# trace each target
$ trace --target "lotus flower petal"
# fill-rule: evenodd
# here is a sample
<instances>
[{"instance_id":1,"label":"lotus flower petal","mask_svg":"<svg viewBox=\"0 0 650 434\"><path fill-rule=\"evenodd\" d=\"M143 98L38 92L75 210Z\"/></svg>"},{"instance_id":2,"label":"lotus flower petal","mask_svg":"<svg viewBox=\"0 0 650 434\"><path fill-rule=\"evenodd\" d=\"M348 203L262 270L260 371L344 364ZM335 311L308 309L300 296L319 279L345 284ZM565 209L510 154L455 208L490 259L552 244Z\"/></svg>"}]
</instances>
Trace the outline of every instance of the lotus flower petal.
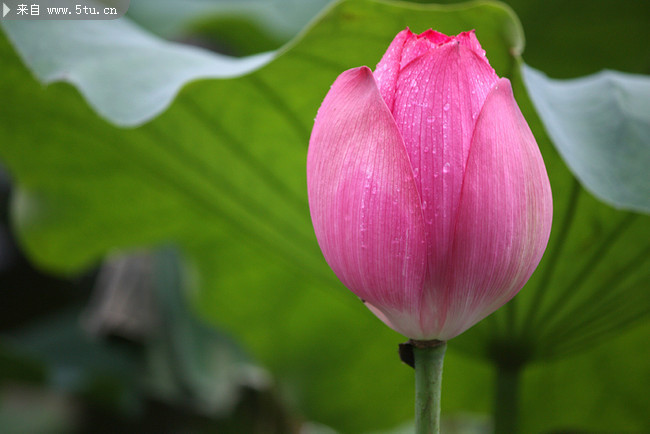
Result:
<instances>
[{"instance_id":1,"label":"lotus flower petal","mask_svg":"<svg viewBox=\"0 0 650 434\"><path fill-rule=\"evenodd\" d=\"M396 96L393 114L406 146L420 195L426 225L429 254L429 273L434 285L439 286L443 284L444 271L448 266L449 252L453 238L453 224L458 208L464 171L475 121L488 93L498 78L481 51L475 51L472 44L473 32L462 38L463 44L451 39L412 61L401 71L396 86Z\"/></svg>"},{"instance_id":2,"label":"lotus flower petal","mask_svg":"<svg viewBox=\"0 0 650 434\"><path fill-rule=\"evenodd\" d=\"M366 66L344 72L333 84L318 113L310 141L307 163L307 181L311 215L317 239L327 262L342 282L373 308L384 313L382 318L394 327L407 331L417 326L420 293L426 273L426 249L423 218L419 198L403 141L391 114L382 98L372 73Z\"/></svg>"},{"instance_id":3,"label":"lotus flower petal","mask_svg":"<svg viewBox=\"0 0 650 434\"><path fill-rule=\"evenodd\" d=\"M392 110L394 104L395 94L395 87L400 69L400 65L402 57L402 53L405 42L414 36L409 29L406 29L397 34L397 35L391 43L381 60L377 65L374 76L379 86L380 92L389 109Z\"/></svg>"},{"instance_id":4,"label":"lotus flower petal","mask_svg":"<svg viewBox=\"0 0 650 434\"><path fill-rule=\"evenodd\" d=\"M460 204L453 230L453 244L450 255L450 265L445 271L447 283L435 302L446 306L445 318L437 318L437 338L446 339L456 336L506 303L520 290L538 265L548 242L552 218L552 200L550 186L544 164L535 140L515 101L508 79L500 79L488 96L477 120L473 135L463 182Z\"/></svg>"}]
</instances>

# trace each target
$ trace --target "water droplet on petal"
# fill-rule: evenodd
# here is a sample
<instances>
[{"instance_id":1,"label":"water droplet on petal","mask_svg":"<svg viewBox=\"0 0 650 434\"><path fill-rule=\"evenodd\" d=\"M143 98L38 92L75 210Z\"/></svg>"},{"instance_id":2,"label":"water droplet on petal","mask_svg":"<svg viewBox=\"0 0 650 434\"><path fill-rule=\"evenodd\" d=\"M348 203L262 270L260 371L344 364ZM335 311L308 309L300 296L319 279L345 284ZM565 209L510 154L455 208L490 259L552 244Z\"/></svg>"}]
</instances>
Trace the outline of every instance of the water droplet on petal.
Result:
<instances>
[{"instance_id":1,"label":"water droplet on petal","mask_svg":"<svg viewBox=\"0 0 650 434\"><path fill-rule=\"evenodd\" d=\"M448 103L446 103L443 108L444 111L448 111L450 108L450 104Z\"/></svg>"},{"instance_id":2,"label":"water droplet on petal","mask_svg":"<svg viewBox=\"0 0 650 434\"><path fill-rule=\"evenodd\" d=\"M448 173L450 170L450 163L448 162L446 162L443 167L443 173Z\"/></svg>"}]
</instances>

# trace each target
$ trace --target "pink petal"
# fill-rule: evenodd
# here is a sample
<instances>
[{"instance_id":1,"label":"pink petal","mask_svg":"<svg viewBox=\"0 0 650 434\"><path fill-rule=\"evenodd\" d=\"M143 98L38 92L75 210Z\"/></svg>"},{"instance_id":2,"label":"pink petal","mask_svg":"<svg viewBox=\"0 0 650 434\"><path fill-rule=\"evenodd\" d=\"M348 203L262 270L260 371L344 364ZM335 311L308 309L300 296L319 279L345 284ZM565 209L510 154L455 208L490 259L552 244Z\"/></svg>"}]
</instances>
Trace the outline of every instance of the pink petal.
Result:
<instances>
[{"instance_id":1,"label":"pink petal","mask_svg":"<svg viewBox=\"0 0 650 434\"><path fill-rule=\"evenodd\" d=\"M452 38L457 41L462 45L468 47L478 55L485 57L485 52L482 48L475 34L475 30L472 30L467 32L463 32Z\"/></svg>"},{"instance_id":2,"label":"pink petal","mask_svg":"<svg viewBox=\"0 0 650 434\"><path fill-rule=\"evenodd\" d=\"M432 319L437 325L431 327L441 331L435 336L440 339L449 339L461 333L503 305L515 295L530 277L543 255L550 234L552 215L552 201L550 185L542 158L534 138L514 99L508 79L500 79L487 98L473 134L458 213L454 227L453 248L444 291L438 291L435 302L446 307L445 316Z\"/></svg>"},{"instance_id":3,"label":"pink petal","mask_svg":"<svg viewBox=\"0 0 650 434\"><path fill-rule=\"evenodd\" d=\"M407 335L418 332L419 302L426 271L426 249L423 218L417 191L402 139L391 114L382 98L372 73L366 66L345 71L337 78L319 110L310 141L307 162L307 183L311 215L317 239L327 262L342 282L369 305L390 326Z\"/></svg>"},{"instance_id":4,"label":"pink petal","mask_svg":"<svg viewBox=\"0 0 650 434\"><path fill-rule=\"evenodd\" d=\"M429 256L429 276L434 286L442 288L453 238L453 223L456 217L468 153L476 119L488 93L498 78L486 59L472 48L453 40L431 50L426 54L414 60L399 73L396 89L396 96L393 114L405 143L421 198L427 233Z\"/></svg>"},{"instance_id":5,"label":"pink petal","mask_svg":"<svg viewBox=\"0 0 650 434\"><path fill-rule=\"evenodd\" d=\"M395 97L395 87L399 71L403 48L406 41L416 37L408 28L397 34L389 46L387 50L375 69L374 75L379 87L381 94L389 109L392 110Z\"/></svg>"},{"instance_id":6,"label":"pink petal","mask_svg":"<svg viewBox=\"0 0 650 434\"><path fill-rule=\"evenodd\" d=\"M406 29L398 33L391 43L374 71L374 75L380 88L380 92L390 110L393 111L397 78L401 70L406 67L409 63L441 45L452 42L456 42L485 58L485 52L481 47L474 31L463 32L456 36L451 37L439 32L430 29L418 35L413 34L410 29Z\"/></svg>"},{"instance_id":7,"label":"pink petal","mask_svg":"<svg viewBox=\"0 0 650 434\"><path fill-rule=\"evenodd\" d=\"M436 45L441 45L450 41L457 37L451 37L447 35L437 31L430 29L417 36L425 38Z\"/></svg>"},{"instance_id":8,"label":"pink petal","mask_svg":"<svg viewBox=\"0 0 650 434\"><path fill-rule=\"evenodd\" d=\"M432 50L437 48L439 44L431 40L427 36L428 34L437 32L430 31L420 35L416 35L405 42L400 63L400 70L405 68L408 64ZM447 40L451 40L448 36ZM441 34L439 35L446 36Z\"/></svg>"}]
</instances>

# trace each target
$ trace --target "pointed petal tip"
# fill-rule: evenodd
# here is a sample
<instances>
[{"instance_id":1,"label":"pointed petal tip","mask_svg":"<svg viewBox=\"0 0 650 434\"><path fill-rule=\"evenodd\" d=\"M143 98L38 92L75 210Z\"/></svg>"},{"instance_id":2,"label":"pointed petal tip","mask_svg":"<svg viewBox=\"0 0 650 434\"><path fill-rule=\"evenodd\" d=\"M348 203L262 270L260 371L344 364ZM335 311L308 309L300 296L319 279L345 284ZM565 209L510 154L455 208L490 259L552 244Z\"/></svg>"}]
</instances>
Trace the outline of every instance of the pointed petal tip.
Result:
<instances>
[{"instance_id":1,"label":"pointed petal tip","mask_svg":"<svg viewBox=\"0 0 650 434\"><path fill-rule=\"evenodd\" d=\"M361 66L359 67L351 68L341 73L334 82L331 87L332 88L341 82L359 82L364 80L373 75L372 71L369 67L365 66Z\"/></svg>"},{"instance_id":2,"label":"pointed petal tip","mask_svg":"<svg viewBox=\"0 0 650 434\"><path fill-rule=\"evenodd\" d=\"M323 109L330 106L331 101L335 99L341 102L347 101L350 103L355 103L346 96L352 89L359 87L367 90L376 87L374 76L370 68L366 66L361 66L355 68L349 69L343 72L338 76L330 87L330 89L323 103L318 111L319 115Z\"/></svg>"},{"instance_id":3,"label":"pointed petal tip","mask_svg":"<svg viewBox=\"0 0 650 434\"><path fill-rule=\"evenodd\" d=\"M411 37L416 36L408 26L406 28L398 33L398 37L400 35L405 35L409 37Z\"/></svg>"},{"instance_id":4,"label":"pointed petal tip","mask_svg":"<svg viewBox=\"0 0 650 434\"><path fill-rule=\"evenodd\" d=\"M505 92L514 96L512 85L509 79L505 77L498 79L494 87L494 90L497 90L501 89L504 93Z\"/></svg>"},{"instance_id":5,"label":"pointed petal tip","mask_svg":"<svg viewBox=\"0 0 650 434\"><path fill-rule=\"evenodd\" d=\"M453 38L457 41L462 45L470 49L482 58L486 58L486 54L479 41L474 30L464 32L460 33Z\"/></svg>"},{"instance_id":6,"label":"pointed petal tip","mask_svg":"<svg viewBox=\"0 0 650 434\"><path fill-rule=\"evenodd\" d=\"M449 42L453 38L445 34L431 29L429 29L424 32L416 36L419 38L424 38L433 43L439 45Z\"/></svg>"},{"instance_id":7,"label":"pointed petal tip","mask_svg":"<svg viewBox=\"0 0 650 434\"><path fill-rule=\"evenodd\" d=\"M504 78L498 78L489 91L487 96L491 99L498 98L506 98L513 101L518 110L518 106L514 97L514 93L511 82L508 78L502 77ZM480 116L484 114L485 110L481 110L483 111L478 115Z\"/></svg>"},{"instance_id":8,"label":"pointed petal tip","mask_svg":"<svg viewBox=\"0 0 650 434\"><path fill-rule=\"evenodd\" d=\"M474 29L462 32L454 36L450 36L432 29L425 30L426 31L414 36L418 39L425 39L439 46L452 42L465 46L473 50L475 50L484 55L484 51L481 46L476 36L476 33Z\"/></svg>"}]
</instances>

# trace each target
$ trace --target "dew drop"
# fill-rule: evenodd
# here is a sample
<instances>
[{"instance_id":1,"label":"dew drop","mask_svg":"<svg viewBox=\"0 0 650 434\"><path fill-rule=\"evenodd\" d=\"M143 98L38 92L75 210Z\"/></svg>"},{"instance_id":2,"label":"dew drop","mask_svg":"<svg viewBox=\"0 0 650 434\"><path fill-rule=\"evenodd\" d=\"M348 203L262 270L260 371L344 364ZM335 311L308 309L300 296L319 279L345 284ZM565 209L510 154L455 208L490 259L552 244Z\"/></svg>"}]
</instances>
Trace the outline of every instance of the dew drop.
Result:
<instances>
[{"instance_id":1,"label":"dew drop","mask_svg":"<svg viewBox=\"0 0 650 434\"><path fill-rule=\"evenodd\" d=\"M444 111L448 111L450 108L450 104L448 103L446 103L443 108Z\"/></svg>"},{"instance_id":2,"label":"dew drop","mask_svg":"<svg viewBox=\"0 0 650 434\"><path fill-rule=\"evenodd\" d=\"M446 162L443 167L443 173L448 173L450 170L450 163L448 162Z\"/></svg>"}]
</instances>

